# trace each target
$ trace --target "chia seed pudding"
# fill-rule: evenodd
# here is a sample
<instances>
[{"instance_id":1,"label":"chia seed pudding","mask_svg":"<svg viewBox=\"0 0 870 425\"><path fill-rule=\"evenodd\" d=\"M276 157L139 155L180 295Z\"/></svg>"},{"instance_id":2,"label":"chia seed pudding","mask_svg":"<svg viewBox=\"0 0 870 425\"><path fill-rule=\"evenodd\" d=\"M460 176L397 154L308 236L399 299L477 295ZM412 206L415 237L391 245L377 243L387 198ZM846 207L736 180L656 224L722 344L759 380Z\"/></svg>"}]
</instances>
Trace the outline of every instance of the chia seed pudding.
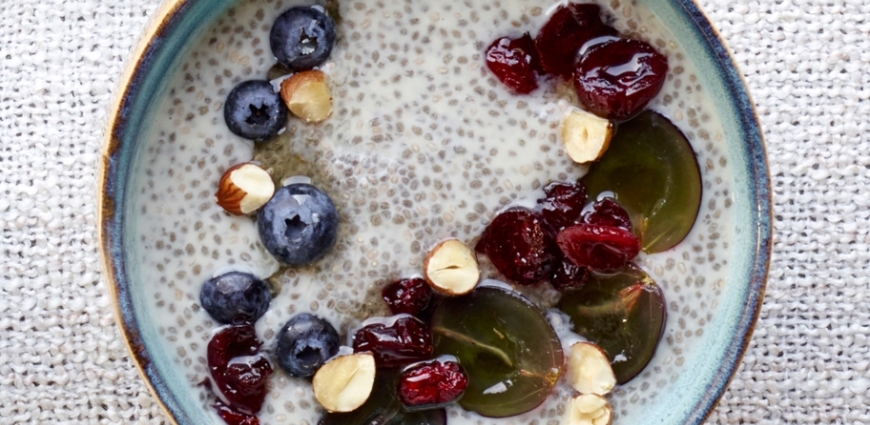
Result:
<instances>
[{"instance_id":1,"label":"chia seed pudding","mask_svg":"<svg viewBox=\"0 0 870 425\"><path fill-rule=\"evenodd\" d=\"M277 294L256 328L267 356L274 349L276 332L294 315L308 311L331 322L345 339L368 317L390 315L379 296L383 287L398 278L420 276L426 252L443 240L454 237L472 246L496 214L514 204L531 207L547 182L576 180L588 170L567 157L558 138L563 115L577 103L573 92L558 83L520 97L498 82L484 65L483 52L494 39L541 27L555 5L538 0L342 1L325 5L336 17L337 40L329 62L320 68L328 77L333 99L333 117L316 125L292 118L278 139L258 145L231 134L224 123L223 102L234 86L245 80L264 79L275 60L268 45L271 22L288 7L313 3L291 0L244 0L217 19L190 47L174 76L139 151L142 157L132 183L133 251L149 297L147 308L168 352L175 354L174 373L185 377L207 411L214 397L199 384L209 377L205 348L218 326L199 305L199 292L205 280L232 269L271 279ZM686 239L668 252L639 256L635 261L664 289L668 313L664 335L654 357L641 374L609 395L616 423L633 423L677 378L686 359L697 354L697 341L714 318L718 296L728 274L732 228L730 187L732 179L725 156L723 133L709 94L700 86L696 69L669 30L643 5L627 1L598 2L620 33L649 43L668 58L670 70L662 91L647 107L668 117L687 135L701 168L703 194L697 221ZM228 215L213 201L220 177L230 166L253 159L278 176L304 176L331 197L339 212L339 233L334 247L320 260L306 267L282 268L261 245L253 219ZM276 368L260 418L265 424L316 424L323 413L307 380L291 378ZM499 419L485 418L454 405L447 408L449 424L559 424L573 391L562 379L544 404L522 415ZM558 291L516 288L543 308L553 307ZM566 345L574 337L562 316L550 314L551 323ZM484 256L480 256L481 279L501 277Z\"/></svg>"}]
</instances>

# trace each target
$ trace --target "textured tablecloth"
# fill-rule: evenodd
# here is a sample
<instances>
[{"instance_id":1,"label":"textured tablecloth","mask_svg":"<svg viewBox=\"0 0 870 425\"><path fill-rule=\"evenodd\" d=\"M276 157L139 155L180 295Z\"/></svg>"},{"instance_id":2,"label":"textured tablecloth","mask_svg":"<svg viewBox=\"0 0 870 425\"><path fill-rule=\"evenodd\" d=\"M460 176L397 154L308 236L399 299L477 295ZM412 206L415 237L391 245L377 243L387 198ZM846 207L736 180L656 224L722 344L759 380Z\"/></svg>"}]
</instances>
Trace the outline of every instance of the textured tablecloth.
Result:
<instances>
[{"instance_id":1,"label":"textured tablecloth","mask_svg":"<svg viewBox=\"0 0 870 425\"><path fill-rule=\"evenodd\" d=\"M833 423L870 424L870 286L868 277L870 196L865 188L870 182L870 4L865 0L722 0L704 1L702 5L735 54L758 106L770 156L775 206L775 241L773 261L765 304L749 352L709 423ZM95 227L95 171L108 104L124 62L159 0L0 0L0 423L160 423L164 417L132 365L114 322L110 300L101 276Z\"/></svg>"}]
</instances>

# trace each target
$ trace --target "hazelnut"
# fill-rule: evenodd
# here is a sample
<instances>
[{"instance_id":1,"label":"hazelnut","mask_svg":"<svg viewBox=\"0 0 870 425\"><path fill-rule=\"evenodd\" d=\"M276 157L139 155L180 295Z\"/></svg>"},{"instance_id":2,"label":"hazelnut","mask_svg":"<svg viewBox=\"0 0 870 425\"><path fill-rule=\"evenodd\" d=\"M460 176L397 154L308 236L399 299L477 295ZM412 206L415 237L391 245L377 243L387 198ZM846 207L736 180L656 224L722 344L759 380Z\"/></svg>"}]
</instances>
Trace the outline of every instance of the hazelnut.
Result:
<instances>
[{"instance_id":1,"label":"hazelnut","mask_svg":"<svg viewBox=\"0 0 870 425\"><path fill-rule=\"evenodd\" d=\"M257 165L249 163L244 163L232 167L224 173L220 181L218 190L215 195L217 204L231 214L238 215L247 215L255 212L268 202L272 197L275 191L275 186L269 173Z\"/></svg>"},{"instance_id":2,"label":"hazelnut","mask_svg":"<svg viewBox=\"0 0 870 425\"><path fill-rule=\"evenodd\" d=\"M605 152L609 146L613 133L613 124L608 120L580 110L572 110L565 118L561 127L561 136L566 152L571 159L578 163L588 163L599 159Z\"/></svg>"},{"instance_id":3,"label":"hazelnut","mask_svg":"<svg viewBox=\"0 0 870 425\"><path fill-rule=\"evenodd\" d=\"M434 291L447 295L462 295L471 291L478 283L480 275L478 263L474 252L463 243L455 239L451 239L438 244L428 255L424 264L425 279Z\"/></svg>"},{"instance_id":4,"label":"hazelnut","mask_svg":"<svg viewBox=\"0 0 870 425\"><path fill-rule=\"evenodd\" d=\"M604 395L610 392L615 386L617 382L610 363L604 352L598 346L584 342L572 344L569 349L567 361L567 379L574 389L583 394L589 394Z\"/></svg>"},{"instance_id":5,"label":"hazelnut","mask_svg":"<svg viewBox=\"0 0 870 425\"><path fill-rule=\"evenodd\" d=\"M326 82L324 72L314 70L306 71L295 74L281 82L281 95L288 109L295 115L305 121L311 123L321 122L329 117L332 112L331 103L332 99L329 88Z\"/></svg>"},{"instance_id":6,"label":"hazelnut","mask_svg":"<svg viewBox=\"0 0 870 425\"><path fill-rule=\"evenodd\" d=\"M351 412L364 404L372 392L376 371L375 360L372 353L366 352L335 357L327 362L315 373L312 383L313 391L316 399L328 412Z\"/></svg>"},{"instance_id":7,"label":"hazelnut","mask_svg":"<svg viewBox=\"0 0 870 425\"><path fill-rule=\"evenodd\" d=\"M583 394L572 399L567 416L569 425L611 425L612 421L612 408L605 398L599 395L591 394Z\"/></svg>"}]
</instances>

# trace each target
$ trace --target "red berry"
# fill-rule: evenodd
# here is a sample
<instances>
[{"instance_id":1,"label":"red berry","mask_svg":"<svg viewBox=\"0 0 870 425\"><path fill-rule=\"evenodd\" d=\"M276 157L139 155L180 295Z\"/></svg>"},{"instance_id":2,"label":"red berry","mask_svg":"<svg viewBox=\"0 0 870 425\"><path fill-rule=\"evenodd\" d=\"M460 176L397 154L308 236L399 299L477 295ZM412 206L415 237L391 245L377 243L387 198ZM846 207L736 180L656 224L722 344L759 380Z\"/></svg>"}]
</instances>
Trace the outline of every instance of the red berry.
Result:
<instances>
[{"instance_id":1,"label":"red berry","mask_svg":"<svg viewBox=\"0 0 870 425\"><path fill-rule=\"evenodd\" d=\"M618 204L610 198L605 198L592 204L591 208L584 211L582 215L582 222L586 224L590 224L602 226L618 227L627 230L631 230L632 224L628 213Z\"/></svg>"},{"instance_id":2,"label":"red berry","mask_svg":"<svg viewBox=\"0 0 870 425\"><path fill-rule=\"evenodd\" d=\"M621 228L586 224L580 224L566 228L560 232L557 238L557 242L566 258L578 266L583 266L595 271L607 272L617 270L625 265L639 253L640 245L638 238L629 231Z\"/></svg>"},{"instance_id":3,"label":"red berry","mask_svg":"<svg viewBox=\"0 0 870 425\"><path fill-rule=\"evenodd\" d=\"M527 32L522 37L515 39L505 37L498 39L490 45L485 54L485 59L488 67L501 82L521 94L527 94L538 88L536 73L542 73L538 56L534 42Z\"/></svg>"},{"instance_id":4,"label":"red berry","mask_svg":"<svg viewBox=\"0 0 870 425\"><path fill-rule=\"evenodd\" d=\"M586 267L577 266L567 259L563 259L560 264L555 269L550 280L551 284L555 289L559 290L574 289L579 288L586 284L589 277L589 273Z\"/></svg>"},{"instance_id":5,"label":"red berry","mask_svg":"<svg viewBox=\"0 0 870 425\"><path fill-rule=\"evenodd\" d=\"M568 78L574 71L575 62L578 52L584 43L594 38L605 36L612 36L617 34L616 30L602 22L599 6L594 4L570 4L557 9L546 24L542 28L536 38L535 43L541 59L541 64L546 72Z\"/></svg>"},{"instance_id":6,"label":"red berry","mask_svg":"<svg viewBox=\"0 0 870 425\"><path fill-rule=\"evenodd\" d=\"M668 62L666 57L659 53L650 45L642 41L627 39L618 39L593 46L583 53L578 60L574 79L575 87L581 103L590 111L600 116L616 120L626 120L638 113L658 94L665 80L668 70Z\"/></svg>"},{"instance_id":7,"label":"red berry","mask_svg":"<svg viewBox=\"0 0 870 425\"><path fill-rule=\"evenodd\" d=\"M510 280L522 285L531 285L539 282L548 277L556 260L555 256L558 251L551 237L546 230L541 217L531 211L521 208L512 208L495 217L486 229L476 247L476 251L487 255L497 270Z\"/></svg>"},{"instance_id":8,"label":"red berry","mask_svg":"<svg viewBox=\"0 0 870 425\"><path fill-rule=\"evenodd\" d=\"M365 352L373 352L378 367L394 367L430 358L433 350L431 333L427 326L418 319L408 316L396 318L393 322L371 324L362 328L356 332L353 342L354 353Z\"/></svg>"},{"instance_id":9,"label":"red berry","mask_svg":"<svg viewBox=\"0 0 870 425\"><path fill-rule=\"evenodd\" d=\"M552 182L544 188L546 198L539 200L541 215L547 226L555 233L556 233L564 227L574 223L581 213L586 199L586 188L580 183L574 183Z\"/></svg>"},{"instance_id":10,"label":"red berry","mask_svg":"<svg viewBox=\"0 0 870 425\"><path fill-rule=\"evenodd\" d=\"M398 392L401 402L408 408L413 409L437 407L455 400L461 395L467 386L468 380L458 363L451 361L434 360L413 366L403 371L399 381Z\"/></svg>"},{"instance_id":11,"label":"red berry","mask_svg":"<svg viewBox=\"0 0 870 425\"><path fill-rule=\"evenodd\" d=\"M267 392L266 385L269 377L272 373L271 365L265 357L259 354L261 343L257 338L253 325L245 323L226 327L213 337L207 348L208 364L214 385L221 393L228 402L228 407L235 411L249 415L255 415L261 408Z\"/></svg>"},{"instance_id":12,"label":"red berry","mask_svg":"<svg viewBox=\"0 0 870 425\"><path fill-rule=\"evenodd\" d=\"M241 413L234 410L228 406L220 402L218 402L212 406L220 417L229 425L260 425L259 421L257 417Z\"/></svg>"},{"instance_id":13,"label":"red berry","mask_svg":"<svg viewBox=\"0 0 870 425\"><path fill-rule=\"evenodd\" d=\"M416 316L419 316L428 306L434 293L424 279L420 278L414 278L412 279L401 279L385 287L382 291L382 296L393 314L400 314L404 313Z\"/></svg>"}]
</instances>

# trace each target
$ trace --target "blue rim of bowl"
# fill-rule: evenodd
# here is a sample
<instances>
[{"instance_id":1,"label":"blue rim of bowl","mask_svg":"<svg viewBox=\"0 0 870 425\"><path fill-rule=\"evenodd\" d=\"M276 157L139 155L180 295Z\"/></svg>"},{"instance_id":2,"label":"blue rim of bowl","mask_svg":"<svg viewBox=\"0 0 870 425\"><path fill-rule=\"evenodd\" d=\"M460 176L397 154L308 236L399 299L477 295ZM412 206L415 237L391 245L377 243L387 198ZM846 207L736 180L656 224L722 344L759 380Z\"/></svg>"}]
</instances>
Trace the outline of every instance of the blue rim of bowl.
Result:
<instances>
[{"instance_id":1,"label":"blue rim of bowl","mask_svg":"<svg viewBox=\"0 0 870 425\"><path fill-rule=\"evenodd\" d=\"M141 126L141 119L131 115L139 106L151 102L156 95L153 79L161 54L177 53L183 43L170 43L171 38L180 28L198 0L167 0L162 4L135 51L117 89L118 95L110 112L101 153L97 183L98 234L104 275L114 304L116 318L128 349L145 383L173 424L187 424L192 422L159 373L140 333L126 274L124 239L125 184L135 140L125 143ZM735 61L718 33L694 0L669 0L676 9L683 11L697 36L706 41L704 47L715 63L717 71L725 83L738 116L740 133L747 156L747 172L751 179L750 198L754 200L757 212L752 221L756 234L755 253L751 267L747 299L735 329L736 333L724 356L724 365L714 377L707 390L684 420L682 424L701 424L709 417L734 375L748 346L760 312L766 285L772 246L772 213L770 180L765 147L755 108ZM187 40L196 28L193 24L181 40ZM200 10L200 14L215 13L215 7L208 11Z\"/></svg>"},{"instance_id":2,"label":"blue rim of bowl","mask_svg":"<svg viewBox=\"0 0 870 425\"><path fill-rule=\"evenodd\" d=\"M150 102L156 94L153 85L148 85L148 78L154 72L159 53L166 48L170 37L178 28L196 0L165 0L158 8L135 49L116 89L117 96L110 110L98 167L97 192L97 227L103 272L114 306L116 319L122 336L136 366L146 385L173 425L193 423L158 371L140 333L126 274L124 230L124 198L131 155L135 142L124 143L131 129L139 129L142 119L133 115L136 105Z\"/></svg>"},{"instance_id":3,"label":"blue rim of bowl","mask_svg":"<svg viewBox=\"0 0 870 425\"><path fill-rule=\"evenodd\" d=\"M739 119L740 136L744 143L748 160L746 164L750 178L750 198L755 201L756 211L752 221L756 235L755 253L751 266L748 296L735 329L735 336L729 345L724 357L724 366L713 378L707 390L684 420L683 424L702 424L712 413L734 376L748 347L760 313L766 288L772 249L772 222L773 216L770 177L766 149L756 110L743 77L739 71L735 60L719 34L694 0L669 0L673 5L682 10L693 24L692 28L698 37L706 41L704 45L708 54L712 56L718 72L726 84Z\"/></svg>"}]
</instances>

